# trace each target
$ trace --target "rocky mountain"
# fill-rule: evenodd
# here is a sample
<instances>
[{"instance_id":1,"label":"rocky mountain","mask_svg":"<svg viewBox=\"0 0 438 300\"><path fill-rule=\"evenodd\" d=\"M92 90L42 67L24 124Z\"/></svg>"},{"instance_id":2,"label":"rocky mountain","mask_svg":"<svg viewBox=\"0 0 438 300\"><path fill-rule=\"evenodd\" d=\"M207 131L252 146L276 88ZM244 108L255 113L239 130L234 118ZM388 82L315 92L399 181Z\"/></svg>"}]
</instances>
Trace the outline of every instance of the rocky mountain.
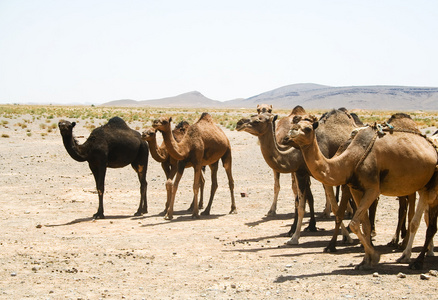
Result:
<instances>
[{"instance_id":1,"label":"rocky mountain","mask_svg":"<svg viewBox=\"0 0 438 300\"><path fill-rule=\"evenodd\" d=\"M172 97L154 100L135 101L133 100L122 100L114 101L102 104L108 106L142 106L204 108L254 108L259 104L263 103L272 104L274 108L290 109L298 105L311 109L327 109L343 107L350 109L393 110L411 111L414 110L438 110L438 88L432 87L388 86L360 86L334 87L308 83L310 84L294 84L282 87L245 99L240 99L225 101L219 101L210 99L197 92L192 92Z\"/></svg>"},{"instance_id":2,"label":"rocky mountain","mask_svg":"<svg viewBox=\"0 0 438 300\"><path fill-rule=\"evenodd\" d=\"M206 97L199 92L195 91L190 92L179 95L160 99L138 101L132 100L117 100L109 102L102 104L102 106L137 106L144 107L142 106L161 107L176 107L199 108L223 107L223 102L210 99Z\"/></svg>"}]
</instances>

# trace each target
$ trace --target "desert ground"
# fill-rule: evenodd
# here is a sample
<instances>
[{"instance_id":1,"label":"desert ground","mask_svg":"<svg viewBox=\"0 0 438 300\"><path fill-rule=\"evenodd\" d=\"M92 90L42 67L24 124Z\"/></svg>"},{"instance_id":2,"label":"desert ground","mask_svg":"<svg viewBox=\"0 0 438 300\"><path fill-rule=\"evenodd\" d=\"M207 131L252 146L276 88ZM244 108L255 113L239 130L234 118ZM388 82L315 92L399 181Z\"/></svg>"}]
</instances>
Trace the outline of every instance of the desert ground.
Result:
<instances>
[{"instance_id":1,"label":"desert ground","mask_svg":"<svg viewBox=\"0 0 438 300\"><path fill-rule=\"evenodd\" d=\"M187 210L192 200L193 170L187 169L181 182L175 202L175 217L172 221L164 220L162 213L166 201L165 178L160 165L150 155L147 175L148 187L148 214L134 217L140 199L138 179L131 167L107 170L104 200L105 219L93 220L92 215L97 211L98 201L93 177L87 164L74 161L65 151L58 128L48 133L36 122L32 122L25 128L13 125L29 117L21 115L18 119L1 117L0 163L0 299L350 299L436 299L438 295L438 278L429 272L438 269L438 257L426 257L423 270L410 270L407 264L395 262L401 255L401 250L387 246L396 228L398 204L395 198L382 196L378 206L374 244L382 255L379 265L369 271L358 271L353 268L362 261L363 251L355 235L353 244L344 244L338 236L338 251L334 253L322 253L333 232L334 218L320 218L325 202L322 186L318 181L312 181L318 232L302 232L299 245L291 246L285 244L293 217L294 206L290 174L281 175L281 189L276 217L266 217L273 198L273 173L263 160L257 138L247 133L223 128L230 141L232 148L237 214L229 214L230 198L226 174L221 165L218 174L219 185L210 215L194 219ZM424 242L426 227L423 220L414 242L413 259L417 256ZM84 142L90 131L80 119L74 131L80 142ZM210 173L207 167L205 195L209 195ZM303 227L307 227L308 217L307 213ZM139 125L132 122L130 126L134 128ZM438 245L438 236L433 241Z\"/></svg>"}]
</instances>

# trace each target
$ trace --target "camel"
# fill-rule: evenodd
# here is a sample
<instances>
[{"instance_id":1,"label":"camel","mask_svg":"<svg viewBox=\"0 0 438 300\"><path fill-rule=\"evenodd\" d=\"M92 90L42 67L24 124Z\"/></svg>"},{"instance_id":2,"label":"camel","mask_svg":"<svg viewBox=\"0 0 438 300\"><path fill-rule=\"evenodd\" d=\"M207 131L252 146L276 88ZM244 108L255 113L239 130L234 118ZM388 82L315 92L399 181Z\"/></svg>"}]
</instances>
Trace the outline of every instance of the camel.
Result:
<instances>
[{"instance_id":1,"label":"camel","mask_svg":"<svg viewBox=\"0 0 438 300\"><path fill-rule=\"evenodd\" d=\"M69 155L75 160L81 162L87 161L95 179L99 202L98 212L93 215L93 219L101 219L105 218L103 204L104 186L106 171L107 167L112 168L119 168L124 167L130 164L137 173L140 183L140 204L135 216L139 216L147 212L147 187L146 176L149 152L147 143L142 140L140 133L132 129L119 117L113 117L104 125L93 130L87 140L81 146L73 136L73 129L77 123L64 120L60 120L58 125L62 136L63 143Z\"/></svg>"},{"instance_id":2,"label":"camel","mask_svg":"<svg viewBox=\"0 0 438 300\"><path fill-rule=\"evenodd\" d=\"M186 165L192 165L195 171L193 188L194 196L192 218L199 218L199 210L197 201L202 167L208 165L211 170L211 176L212 182L209 203L201 215L209 215L212 203L217 187L217 174L219 161L221 159L227 175L231 197L231 208L230 213L237 213L236 208L234 194L234 182L232 174L232 164L231 147L228 139L225 134L213 121L212 117L207 113L203 113L198 121L189 127L185 135L181 141L177 142L171 133L171 124L172 118L162 117L153 121L153 128L160 131L162 133L167 152L172 157L178 161L178 168L176 177L173 184L172 195L171 200L165 218L169 220L173 219L173 207L178 186L184 171Z\"/></svg>"},{"instance_id":3,"label":"camel","mask_svg":"<svg viewBox=\"0 0 438 300\"><path fill-rule=\"evenodd\" d=\"M285 117L278 120L275 128L275 137L277 141L277 145L280 149L284 150L289 148L290 146L285 147L281 145L284 139L287 135L290 129L292 120L294 115L298 115L305 114L305 110L300 106L296 106L289 115ZM274 198L271 206L266 216L275 216L277 207L278 200L278 196L280 191L280 173L273 169L274 175ZM267 112L268 113L272 113L272 105L262 104L257 106L257 110L258 114ZM297 189L293 173L291 173L292 181L292 188L294 192L294 195L297 195ZM295 218L294 224L289 234L295 232L297 218ZM315 224L311 224L309 227L310 230L316 230ZM313 211L313 201L310 210ZM295 200L298 202L298 199Z\"/></svg>"},{"instance_id":4,"label":"camel","mask_svg":"<svg viewBox=\"0 0 438 300\"><path fill-rule=\"evenodd\" d=\"M265 113L265 114L252 115L250 119L243 119L238 122L236 128L239 131L245 131L258 137L259 138L261 150L264 158L268 165L277 173L292 173L297 184L298 205L296 205L298 220L296 223L296 229L292 228L293 233L292 237L286 244L298 244L301 230L302 221L304 216L306 199L308 200L311 211L311 218L309 228L316 230L313 208L313 197L310 190L310 178L302 155L300 150L293 147L282 149L278 144L274 134L274 125L276 117L271 114ZM332 208L337 209L332 187L325 187L328 195L331 188L332 197L329 198L335 202ZM345 238L351 241L347 230L343 227L343 233Z\"/></svg>"},{"instance_id":5,"label":"camel","mask_svg":"<svg viewBox=\"0 0 438 300\"><path fill-rule=\"evenodd\" d=\"M272 113L272 107L273 109L272 105L266 104L258 104L257 107L257 112L258 114L263 113Z\"/></svg>"},{"instance_id":6,"label":"camel","mask_svg":"<svg viewBox=\"0 0 438 300\"><path fill-rule=\"evenodd\" d=\"M151 155L156 161L161 163L161 166L165 174L166 178L166 183L167 199L165 207L163 214L166 214L171 199L173 183L173 178L175 177L177 170L177 161L168 154L164 142L159 146L157 145L156 134L156 130L153 128L147 128L142 134L142 139L148 143ZM181 141L187 130L189 123L185 121L179 122L172 131L173 136L177 142ZM205 181L203 176L201 172L200 193L199 207L203 209L203 197L204 185ZM193 210L193 202L189 209L189 210Z\"/></svg>"},{"instance_id":7,"label":"camel","mask_svg":"<svg viewBox=\"0 0 438 300\"><path fill-rule=\"evenodd\" d=\"M358 237L364 248L365 254L363 260L355 269L371 269L379 262L380 256L371 243L371 231L367 211L370 206L380 194L391 196L409 195L418 191L420 200L417 209L410 225L410 234L408 244L401 259L409 259L414 236L418 227L419 219L426 206L436 198L435 186L438 184L434 181L438 156L436 150L432 144L422 136L413 130L389 126L385 128L378 126L369 127L356 131L353 138L343 152L331 158L327 158L321 151L316 139L315 131L319 124L314 116L309 115L294 119L294 124L290 132L290 136L300 147L309 170L314 177L325 184L333 186L347 184L357 205L357 210L349 224L350 228Z\"/></svg>"}]
</instances>

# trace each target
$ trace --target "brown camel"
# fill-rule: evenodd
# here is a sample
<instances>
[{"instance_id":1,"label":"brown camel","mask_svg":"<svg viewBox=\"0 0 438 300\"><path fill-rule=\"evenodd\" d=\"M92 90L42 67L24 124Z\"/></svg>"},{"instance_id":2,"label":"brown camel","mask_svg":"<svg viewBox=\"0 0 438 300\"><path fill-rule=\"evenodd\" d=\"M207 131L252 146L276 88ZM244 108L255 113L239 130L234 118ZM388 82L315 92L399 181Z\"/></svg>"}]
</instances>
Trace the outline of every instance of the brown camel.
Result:
<instances>
[{"instance_id":1,"label":"brown camel","mask_svg":"<svg viewBox=\"0 0 438 300\"><path fill-rule=\"evenodd\" d=\"M151 155L156 161L161 163L161 166L165 174L166 178L166 183L167 199L165 207L163 214L166 214L171 199L173 183L173 178L175 177L177 170L177 161L168 154L164 142L159 146L158 146L156 138L156 130L153 128L147 128L142 134L142 139L148 143ZM177 142L180 142L185 134L189 126L189 122L183 121L179 122L172 131L173 136ZM200 193L199 208L203 208L203 197L204 185L205 181L201 172ZM189 209L189 210L193 210L193 202ZM189 167L188 165L185 167Z\"/></svg>"},{"instance_id":2,"label":"brown camel","mask_svg":"<svg viewBox=\"0 0 438 300\"><path fill-rule=\"evenodd\" d=\"M291 146L283 146L282 143L284 139L288 134L291 127L291 123L293 116L298 115L305 114L304 109L300 106L296 106L289 115L277 121L275 128L275 137L277 141L277 147L281 150L286 150ZM274 175L274 198L271 206L266 216L275 216L277 207L278 200L278 196L280 191L280 173L273 169ZM257 113L266 113L264 112L271 113L272 111L272 105L265 104L257 105ZM293 173L291 173L292 181L292 188L294 192L294 195L297 195L297 187L295 182ZM297 213L295 220L291 230L289 234L295 232L297 217ZM310 224L309 227L310 230L316 230L315 224ZM313 201L310 210L313 211ZM296 198L296 202L298 203L298 198Z\"/></svg>"},{"instance_id":3,"label":"brown camel","mask_svg":"<svg viewBox=\"0 0 438 300\"><path fill-rule=\"evenodd\" d=\"M436 150L430 142L416 132L403 129L392 128L387 129L370 127L358 131L345 150L340 154L330 159L325 157L317 143L315 131L318 125L317 119L312 116L305 116L294 119L294 124L290 132L290 137L300 146L307 165L310 171L315 178L324 183L332 186L344 184L348 184L353 197L358 207L350 223L350 228L358 237L364 247L365 253L364 260L355 268L362 269L369 269L378 263L380 256L372 246L370 237L371 233L370 223L366 213L370 206L380 194L391 196L408 195L418 191L420 198L418 206L410 227L410 235L408 245L403 254L402 258L409 258L414 236L418 226L416 218L429 202L436 199L435 182L432 180L435 176L438 155Z\"/></svg>"},{"instance_id":4,"label":"brown camel","mask_svg":"<svg viewBox=\"0 0 438 300\"><path fill-rule=\"evenodd\" d=\"M263 113L272 113L272 107L273 109L272 105L266 104L258 104L257 107L257 112L258 114Z\"/></svg>"},{"instance_id":5,"label":"brown camel","mask_svg":"<svg viewBox=\"0 0 438 300\"><path fill-rule=\"evenodd\" d=\"M258 137L263 156L268 165L277 173L293 173L297 186L298 204L296 208L298 219L296 227L291 229L293 233L292 238L286 243L291 244L298 244L301 231L302 222L305 211L305 201L308 200L311 211L311 218L309 227L313 226L315 231L316 229L313 208L313 197L310 190L310 177L300 150L293 147L291 147L286 150L280 148L274 135L274 125L276 117L271 114L265 114L253 115L250 119L243 119L238 122L236 128L239 131L245 131ZM331 188L333 196L331 200L335 201L333 191L332 187L326 187L328 191ZM349 239L348 232L344 229L344 236ZM338 207L334 202L333 208Z\"/></svg>"},{"instance_id":6,"label":"brown camel","mask_svg":"<svg viewBox=\"0 0 438 300\"><path fill-rule=\"evenodd\" d=\"M207 113L203 113L198 121L189 127L186 134L180 142L177 142L171 133L171 118L162 117L153 121L153 127L162 133L167 152L175 159L178 160L178 168L176 177L174 182L171 201L165 219L173 219L173 207L179 182L183 174L186 165L188 164L193 166L195 172L193 188L194 196L193 215L194 219L199 217L199 212L197 199L198 195L202 167L208 165L211 170L211 175L212 183L209 202L202 215L209 215L214 195L217 188L217 173L219 160L221 159L227 175L231 197L231 209L230 213L236 213L236 208L234 194L234 181L232 175L232 164L231 147L228 139L225 134L213 121L211 116Z\"/></svg>"},{"instance_id":7,"label":"brown camel","mask_svg":"<svg viewBox=\"0 0 438 300\"><path fill-rule=\"evenodd\" d=\"M113 117L104 125L93 130L88 138L81 146L74 137L72 131L77 123L64 120L60 120L58 124L65 148L71 157L75 160L81 162L87 161L95 179L99 201L98 211L93 216L94 219L101 219L105 218L103 204L104 186L106 171L107 167L112 168L119 168L124 167L130 164L137 173L140 183L140 193L141 195L139 208L135 214L137 216L147 213L147 187L146 176L149 152L147 143L141 139L141 134L130 128L120 117Z\"/></svg>"}]
</instances>

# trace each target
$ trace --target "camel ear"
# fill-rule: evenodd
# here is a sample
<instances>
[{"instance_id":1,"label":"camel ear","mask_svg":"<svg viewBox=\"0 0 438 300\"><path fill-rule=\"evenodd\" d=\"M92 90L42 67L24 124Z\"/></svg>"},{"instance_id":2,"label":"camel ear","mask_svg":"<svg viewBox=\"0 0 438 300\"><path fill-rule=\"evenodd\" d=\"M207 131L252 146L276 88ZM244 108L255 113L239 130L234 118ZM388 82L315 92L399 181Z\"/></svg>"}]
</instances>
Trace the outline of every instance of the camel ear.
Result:
<instances>
[{"instance_id":1,"label":"camel ear","mask_svg":"<svg viewBox=\"0 0 438 300\"><path fill-rule=\"evenodd\" d=\"M313 128L314 130L318 127L319 123L320 122L314 122L313 124Z\"/></svg>"},{"instance_id":2,"label":"camel ear","mask_svg":"<svg viewBox=\"0 0 438 300\"><path fill-rule=\"evenodd\" d=\"M277 121L278 116L279 115L275 115L272 122L275 123L276 119Z\"/></svg>"},{"instance_id":3,"label":"camel ear","mask_svg":"<svg viewBox=\"0 0 438 300\"><path fill-rule=\"evenodd\" d=\"M169 118L169 124L172 120L172 117Z\"/></svg>"},{"instance_id":4,"label":"camel ear","mask_svg":"<svg viewBox=\"0 0 438 300\"><path fill-rule=\"evenodd\" d=\"M76 122L72 122L72 124L71 122L72 128L76 126Z\"/></svg>"}]
</instances>

